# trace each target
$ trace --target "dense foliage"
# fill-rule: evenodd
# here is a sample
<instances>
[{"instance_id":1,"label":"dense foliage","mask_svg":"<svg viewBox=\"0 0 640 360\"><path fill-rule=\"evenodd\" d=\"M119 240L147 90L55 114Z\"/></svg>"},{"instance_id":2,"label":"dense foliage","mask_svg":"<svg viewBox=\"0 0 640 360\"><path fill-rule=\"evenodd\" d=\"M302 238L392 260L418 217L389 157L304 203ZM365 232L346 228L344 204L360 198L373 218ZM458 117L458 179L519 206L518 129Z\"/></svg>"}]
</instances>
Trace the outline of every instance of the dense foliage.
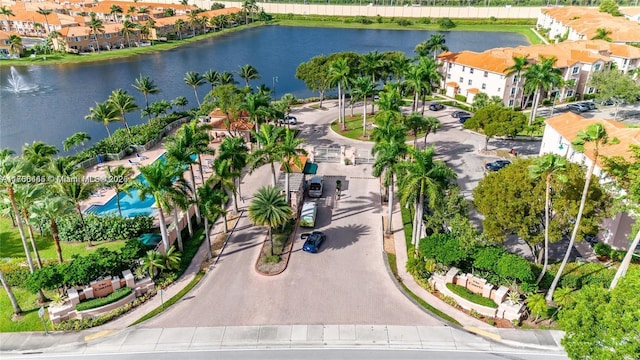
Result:
<instances>
[{"instance_id":1,"label":"dense foliage","mask_svg":"<svg viewBox=\"0 0 640 360\"><path fill-rule=\"evenodd\" d=\"M149 216L137 216L130 218L122 217L115 215L104 215L98 216L94 214L90 214L84 217L86 233L82 229L80 216L76 215L72 215L64 217L58 220L59 234L61 240L70 241L84 241L89 238L93 241L103 241L124 240L133 238L150 231L153 225L153 217Z\"/></svg>"},{"instance_id":2,"label":"dense foliage","mask_svg":"<svg viewBox=\"0 0 640 360\"><path fill-rule=\"evenodd\" d=\"M504 107L500 105L489 105L478 110L471 119L467 120L463 125L464 129L479 130L485 135L485 148L491 138L498 136L503 136L514 137L523 130L527 120L524 114L513 109Z\"/></svg>"},{"instance_id":3,"label":"dense foliage","mask_svg":"<svg viewBox=\"0 0 640 360\"><path fill-rule=\"evenodd\" d=\"M117 301L131 294L132 289L128 287L124 287L116 290L110 294L104 297L91 299L81 302L76 305L76 311L82 311L92 309L107 305Z\"/></svg>"}]
</instances>

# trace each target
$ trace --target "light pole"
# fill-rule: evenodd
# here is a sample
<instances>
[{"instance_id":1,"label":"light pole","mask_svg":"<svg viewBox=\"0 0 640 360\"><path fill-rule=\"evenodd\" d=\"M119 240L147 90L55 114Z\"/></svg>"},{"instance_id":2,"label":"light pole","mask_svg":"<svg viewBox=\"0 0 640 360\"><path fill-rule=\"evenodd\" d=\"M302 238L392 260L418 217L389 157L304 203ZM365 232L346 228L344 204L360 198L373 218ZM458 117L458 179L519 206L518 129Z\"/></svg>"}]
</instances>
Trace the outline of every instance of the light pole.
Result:
<instances>
[{"instance_id":1,"label":"light pole","mask_svg":"<svg viewBox=\"0 0 640 360\"><path fill-rule=\"evenodd\" d=\"M274 99L277 99L276 92L276 84L278 81L278 76L274 76L273 78L272 76L272 85L274 97Z\"/></svg>"}]
</instances>

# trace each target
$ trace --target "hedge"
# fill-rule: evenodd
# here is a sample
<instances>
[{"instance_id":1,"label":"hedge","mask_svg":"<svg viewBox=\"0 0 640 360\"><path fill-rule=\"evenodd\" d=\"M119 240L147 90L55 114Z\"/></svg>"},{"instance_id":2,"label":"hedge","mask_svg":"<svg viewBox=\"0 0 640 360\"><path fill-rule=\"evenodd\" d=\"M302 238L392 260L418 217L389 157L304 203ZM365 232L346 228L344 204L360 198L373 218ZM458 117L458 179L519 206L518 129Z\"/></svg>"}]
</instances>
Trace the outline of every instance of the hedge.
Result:
<instances>
[{"instance_id":1,"label":"hedge","mask_svg":"<svg viewBox=\"0 0 640 360\"><path fill-rule=\"evenodd\" d=\"M467 300L480 305L496 309L498 306L492 299L486 298L479 294L475 294L466 288L452 283L447 283L445 286L455 294Z\"/></svg>"},{"instance_id":2,"label":"hedge","mask_svg":"<svg viewBox=\"0 0 640 360\"><path fill-rule=\"evenodd\" d=\"M76 306L76 311L82 311L91 309L96 308L110 304L122 299L132 293L132 289L128 287L124 287L116 290L112 293L104 297L92 299L78 303Z\"/></svg>"},{"instance_id":3,"label":"hedge","mask_svg":"<svg viewBox=\"0 0 640 360\"><path fill-rule=\"evenodd\" d=\"M79 215L72 215L61 218L58 222L60 239L66 241L74 241L81 242L90 239L93 241L104 241L125 240L137 237L144 233L149 232L153 225L153 217L149 216L136 216L132 218L127 218L116 215L100 215L90 214L84 217L86 232L83 231Z\"/></svg>"}]
</instances>

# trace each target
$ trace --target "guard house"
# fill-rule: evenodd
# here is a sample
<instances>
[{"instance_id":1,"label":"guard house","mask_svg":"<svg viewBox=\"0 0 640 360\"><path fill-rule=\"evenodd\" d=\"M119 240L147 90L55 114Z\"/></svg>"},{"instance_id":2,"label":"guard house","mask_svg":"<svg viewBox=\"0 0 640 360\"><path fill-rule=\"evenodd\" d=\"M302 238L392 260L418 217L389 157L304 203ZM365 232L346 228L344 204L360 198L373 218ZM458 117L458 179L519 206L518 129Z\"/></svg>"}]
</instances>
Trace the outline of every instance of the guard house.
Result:
<instances>
[{"instance_id":1,"label":"guard house","mask_svg":"<svg viewBox=\"0 0 640 360\"><path fill-rule=\"evenodd\" d=\"M301 170L292 160L290 164L291 173L289 175L289 186L288 190L289 192L290 204L295 214L297 214L301 208L304 198L306 175L315 175L317 171L317 164L308 161L307 156L301 155L299 157L302 168ZM284 166L281 166L279 175L276 186L284 190L286 186L286 175Z\"/></svg>"}]
</instances>

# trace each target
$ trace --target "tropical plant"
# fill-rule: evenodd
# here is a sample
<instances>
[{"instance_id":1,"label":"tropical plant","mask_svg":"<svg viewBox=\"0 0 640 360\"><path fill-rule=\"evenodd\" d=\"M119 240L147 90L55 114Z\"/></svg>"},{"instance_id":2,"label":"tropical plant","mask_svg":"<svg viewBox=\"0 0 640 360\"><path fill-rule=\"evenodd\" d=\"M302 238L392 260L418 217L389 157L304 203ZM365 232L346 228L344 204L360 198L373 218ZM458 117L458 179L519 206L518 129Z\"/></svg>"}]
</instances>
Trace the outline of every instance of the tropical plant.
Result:
<instances>
[{"instance_id":1,"label":"tropical plant","mask_svg":"<svg viewBox=\"0 0 640 360\"><path fill-rule=\"evenodd\" d=\"M555 64L557 60L555 57L548 57L540 56L539 61L529 65L526 69L524 74L525 82L525 92L530 93L534 93L533 105L528 124L530 126L536 118L538 108L542 91L548 91L561 82L561 73L560 69L556 68Z\"/></svg>"},{"instance_id":2,"label":"tropical plant","mask_svg":"<svg viewBox=\"0 0 640 360\"><path fill-rule=\"evenodd\" d=\"M363 109L362 113L363 121L363 138L367 136L366 130L367 126L367 97L371 96L374 94L376 87L375 83L368 77L359 77L354 81L353 88L352 96L363 99Z\"/></svg>"},{"instance_id":3,"label":"tropical plant","mask_svg":"<svg viewBox=\"0 0 640 360\"><path fill-rule=\"evenodd\" d=\"M179 269L180 267L181 259L181 255L179 251L178 253L176 249L174 246L170 246L172 247L164 254L162 254L162 256L164 264L164 269L168 270L170 271Z\"/></svg>"},{"instance_id":4,"label":"tropical plant","mask_svg":"<svg viewBox=\"0 0 640 360\"><path fill-rule=\"evenodd\" d=\"M133 96L128 94L126 90L120 89L112 91L107 101L118 111L120 115L119 118L123 123L130 134L130 130L126 118L126 113L132 112L138 110L138 106L135 104L135 100Z\"/></svg>"},{"instance_id":5,"label":"tropical plant","mask_svg":"<svg viewBox=\"0 0 640 360\"><path fill-rule=\"evenodd\" d=\"M301 138L296 138L296 132L289 129L286 129L278 147L278 156L285 173L285 198L288 205L290 200L289 187L289 177L293 169L292 164L299 168L301 171L304 165L301 161L299 156L308 154L306 150L300 147L304 142L306 140Z\"/></svg>"},{"instance_id":6,"label":"tropical plant","mask_svg":"<svg viewBox=\"0 0 640 360\"><path fill-rule=\"evenodd\" d=\"M141 260L141 268L153 279L156 275L159 270L163 270L165 267L165 261L162 253L155 250L149 250L146 254Z\"/></svg>"},{"instance_id":7,"label":"tropical plant","mask_svg":"<svg viewBox=\"0 0 640 360\"><path fill-rule=\"evenodd\" d=\"M238 74L245 82L245 86L249 88L249 81L252 80L257 80L261 78L260 74L259 73L256 68L249 64L240 67Z\"/></svg>"},{"instance_id":8,"label":"tropical plant","mask_svg":"<svg viewBox=\"0 0 640 360\"><path fill-rule=\"evenodd\" d=\"M244 137L237 136L235 137L225 137L219 147L219 159L223 160L227 160L230 162L231 170L238 175L234 180L236 182L237 192L241 197L240 177L244 168L247 164L249 155L249 150L245 143ZM237 201L234 201L236 214L239 210L237 207Z\"/></svg>"},{"instance_id":9,"label":"tropical plant","mask_svg":"<svg viewBox=\"0 0 640 360\"><path fill-rule=\"evenodd\" d=\"M27 226L27 230L29 235L29 239L35 256L38 268L42 268L42 262L36 243L32 224L30 221L30 215L33 210L33 206L36 201L43 197L44 193L44 188L42 184L22 183L17 183L15 186L15 193L16 203L23 218L24 222Z\"/></svg>"},{"instance_id":10,"label":"tropical plant","mask_svg":"<svg viewBox=\"0 0 640 360\"><path fill-rule=\"evenodd\" d=\"M612 32L605 28L597 28L596 31L596 35L590 39L593 40L603 40L608 42L612 42L613 41L611 37L609 35L613 34L612 33Z\"/></svg>"},{"instance_id":11,"label":"tropical plant","mask_svg":"<svg viewBox=\"0 0 640 360\"><path fill-rule=\"evenodd\" d=\"M9 37L9 49L10 53L21 55L24 49L24 46L22 42L22 38L20 36L13 34L12 33Z\"/></svg>"},{"instance_id":12,"label":"tropical plant","mask_svg":"<svg viewBox=\"0 0 640 360\"><path fill-rule=\"evenodd\" d=\"M121 34L125 37L127 45L128 48L131 44L130 40L130 36L135 33L136 29L138 29L138 25L128 20L124 20L122 23L122 27L120 30Z\"/></svg>"},{"instance_id":13,"label":"tropical plant","mask_svg":"<svg viewBox=\"0 0 640 360\"><path fill-rule=\"evenodd\" d=\"M73 211L73 203L68 198L62 197L46 197L34 203L32 210L31 218L40 219L47 221L49 225L52 237L58 258L59 263L63 264L63 256L60 244L58 220Z\"/></svg>"},{"instance_id":14,"label":"tropical plant","mask_svg":"<svg viewBox=\"0 0 640 360\"><path fill-rule=\"evenodd\" d=\"M127 185L132 178L134 171L130 168L119 165L114 168L108 166L106 167L104 185L109 187L113 187L116 192L116 200L118 212L119 215L122 216L120 201L120 192L126 191Z\"/></svg>"},{"instance_id":15,"label":"tropical plant","mask_svg":"<svg viewBox=\"0 0 640 360\"><path fill-rule=\"evenodd\" d=\"M47 9L38 7L38 10L35 12L37 13L44 16L45 17L46 27L46 31L47 33L50 32L50 27L48 21L48 15L49 15L54 11L51 9Z\"/></svg>"},{"instance_id":16,"label":"tropical plant","mask_svg":"<svg viewBox=\"0 0 640 360\"><path fill-rule=\"evenodd\" d=\"M234 202L234 208L237 208L237 191L236 184L234 180L239 174L239 172L232 170L232 168L230 160L222 160L219 158L214 161L213 165L214 173L211 178L212 182L216 184L223 192L224 196L222 197L220 206L224 209L224 216L225 220L224 227L225 234L228 230L226 220L226 205L229 197L228 194L232 195Z\"/></svg>"},{"instance_id":17,"label":"tropical plant","mask_svg":"<svg viewBox=\"0 0 640 360\"><path fill-rule=\"evenodd\" d=\"M85 132L76 132L71 136L67 138L63 141L63 150L68 151L72 148L76 149L77 154L77 147L80 146L85 147L85 143L91 140L91 138L89 134Z\"/></svg>"},{"instance_id":18,"label":"tropical plant","mask_svg":"<svg viewBox=\"0 0 640 360\"><path fill-rule=\"evenodd\" d=\"M508 76L515 74L515 81L513 82L520 83L521 81L521 73L526 70L529 64L528 60L529 54L525 55L520 55L512 57L513 63L514 64L507 68L503 71L507 72ZM515 109L516 103L515 99L518 99L518 94L519 86L517 86L516 91L514 95L514 99L513 106Z\"/></svg>"},{"instance_id":19,"label":"tropical plant","mask_svg":"<svg viewBox=\"0 0 640 360\"><path fill-rule=\"evenodd\" d=\"M573 248L580 224L587 199L589 187L596 164L600 155L601 148L608 145L620 143L617 138L609 139L608 135L604 126L600 123L589 125L586 129L578 131L577 136L571 143L576 151L585 152L585 146L589 145L590 151L592 156L590 165L587 171L585 185L583 189L579 210L575 220L575 224L571 235L568 247L562 262L546 295L547 301L552 301L555 289L562 275L564 269L569 259L570 254Z\"/></svg>"},{"instance_id":20,"label":"tropical plant","mask_svg":"<svg viewBox=\"0 0 640 360\"><path fill-rule=\"evenodd\" d=\"M205 83L206 80L197 72L193 71L190 71L186 73L184 80L186 85L187 85L193 88L195 97L198 104L198 107L200 107L200 102L197 91L197 87Z\"/></svg>"},{"instance_id":21,"label":"tropical plant","mask_svg":"<svg viewBox=\"0 0 640 360\"><path fill-rule=\"evenodd\" d=\"M272 233L274 228L284 225L293 215L293 211L287 203L285 198L280 189L275 187L262 187L254 194L254 198L248 208L249 219L257 226L266 226L268 230L268 236L270 243L270 256L273 256L273 238Z\"/></svg>"},{"instance_id":22,"label":"tropical plant","mask_svg":"<svg viewBox=\"0 0 640 360\"><path fill-rule=\"evenodd\" d=\"M205 234L208 246L207 248L208 254L208 259L212 258L211 248L212 244L210 238L209 221L214 222L219 216L223 216L225 234L227 231L227 223L226 218L227 212L224 205L226 203L227 199L226 195L222 189L215 187L211 177L202 187L198 188L198 195L200 199L200 207L204 218Z\"/></svg>"},{"instance_id":23,"label":"tropical plant","mask_svg":"<svg viewBox=\"0 0 640 360\"><path fill-rule=\"evenodd\" d=\"M177 97L171 101L171 106L173 107L186 108L187 104L188 106L188 101L186 97L182 96Z\"/></svg>"},{"instance_id":24,"label":"tropical plant","mask_svg":"<svg viewBox=\"0 0 640 360\"><path fill-rule=\"evenodd\" d=\"M36 171L41 169L46 166L52 161L53 157L58 154L59 150L55 146L47 144L43 142L39 141L35 141L30 144L25 144L22 149L22 155L25 160L32 164Z\"/></svg>"},{"instance_id":25,"label":"tropical plant","mask_svg":"<svg viewBox=\"0 0 640 360\"><path fill-rule=\"evenodd\" d=\"M180 41L181 39L182 41L182 33L187 27L187 23L182 19L177 19L174 24L174 28L178 33Z\"/></svg>"},{"instance_id":26,"label":"tropical plant","mask_svg":"<svg viewBox=\"0 0 640 360\"><path fill-rule=\"evenodd\" d=\"M0 14L4 15L7 25L7 30L10 31L11 31L11 24L9 21L9 16L15 16L15 15L11 9L4 5L0 7Z\"/></svg>"},{"instance_id":27,"label":"tropical plant","mask_svg":"<svg viewBox=\"0 0 640 360\"><path fill-rule=\"evenodd\" d=\"M526 300L525 303L531 314L535 316L533 322L536 323L541 316L546 316L548 309L544 296L540 293L530 295Z\"/></svg>"},{"instance_id":28,"label":"tropical plant","mask_svg":"<svg viewBox=\"0 0 640 360\"><path fill-rule=\"evenodd\" d=\"M3 271L0 268L0 282L1 282L4 289L7 294L12 305L13 311L14 316L18 316L22 314L22 310L17 301L17 299L14 293L13 292L11 287L7 281Z\"/></svg>"},{"instance_id":29,"label":"tropical plant","mask_svg":"<svg viewBox=\"0 0 640 360\"><path fill-rule=\"evenodd\" d=\"M339 116L338 120L341 125L341 130L346 130L345 115L345 91L350 78L350 74L351 70L347 62L347 58L339 58L330 63L328 71L328 74L331 84L337 85L338 91Z\"/></svg>"},{"instance_id":30,"label":"tropical plant","mask_svg":"<svg viewBox=\"0 0 640 360\"><path fill-rule=\"evenodd\" d=\"M259 167L266 164L270 164L272 175L272 186L276 187L276 173L274 163L278 160L279 150L279 141L284 134L285 129L281 127L277 127L271 124L264 124L260 126L259 132L252 131L252 135L259 144L259 148L254 151L249 157L250 172L252 172Z\"/></svg>"},{"instance_id":31,"label":"tropical plant","mask_svg":"<svg viewBox=\"0 0 640 360\"><path fill-rule=\"evenodd\" d=\"M202 76L205 80L211 84L212 89L214 89L217 84L218 86L219 82L219 74L216 70L209 69L209 70L202 74Z\"/></svg>"},{"instance_id":32,"label":"tropical plant","mask_svg":"<svg viewBox=\"0 0 640 360\"><path fill-rule=\"evenodd\" d=\"M418 56L425 57L433 54L433 59L436 60L438 52L448 51L449 49L446 45L446 40L444 34L432 34L428 40L422 42L415 47L414 52L418 54Z\"/></svg>"},{"instance_id":33,"label":"tropical plant","mask_svg":"<svg viewBox=\"0 0 640 360\"><path fill-rule=\"evenodd\" d=\"M96 106L89 109L89 114L85 116L85 119L94 121L102 123L107 131L109 140L111 138L111 133L109 129L109 124L119 120L119 116L118 111L110 102L98 103L96 101Z\"/></svg>"},{"instance_id":34,"label":"tropical plant","mask_svg":"<svg viewBox=\"0 0 640 360\"><path fill-rule=\"evenodd\" d=\"M145 108L148 112L149 107L148 94L156 94L160 92L160 89L149 76L140 75L135 81L133 85L132 85L138 92L142 93L145 99Z\"/></svg>"},{"instance_id":35,"label":"tropical plant","mask_svg":"<svg viewBox=\"0 0 640 360\"><path fill-rule=\"evenodd\" d=\"M95 40L96 46L98 53L100 53L100 46L98 42L98 38L97 33L101 33L104 34L105 32L103 21L98 18L94 12L90 12L90 20L88 24L87 25L89 28Z\"/></svg>"}]
</instances>

